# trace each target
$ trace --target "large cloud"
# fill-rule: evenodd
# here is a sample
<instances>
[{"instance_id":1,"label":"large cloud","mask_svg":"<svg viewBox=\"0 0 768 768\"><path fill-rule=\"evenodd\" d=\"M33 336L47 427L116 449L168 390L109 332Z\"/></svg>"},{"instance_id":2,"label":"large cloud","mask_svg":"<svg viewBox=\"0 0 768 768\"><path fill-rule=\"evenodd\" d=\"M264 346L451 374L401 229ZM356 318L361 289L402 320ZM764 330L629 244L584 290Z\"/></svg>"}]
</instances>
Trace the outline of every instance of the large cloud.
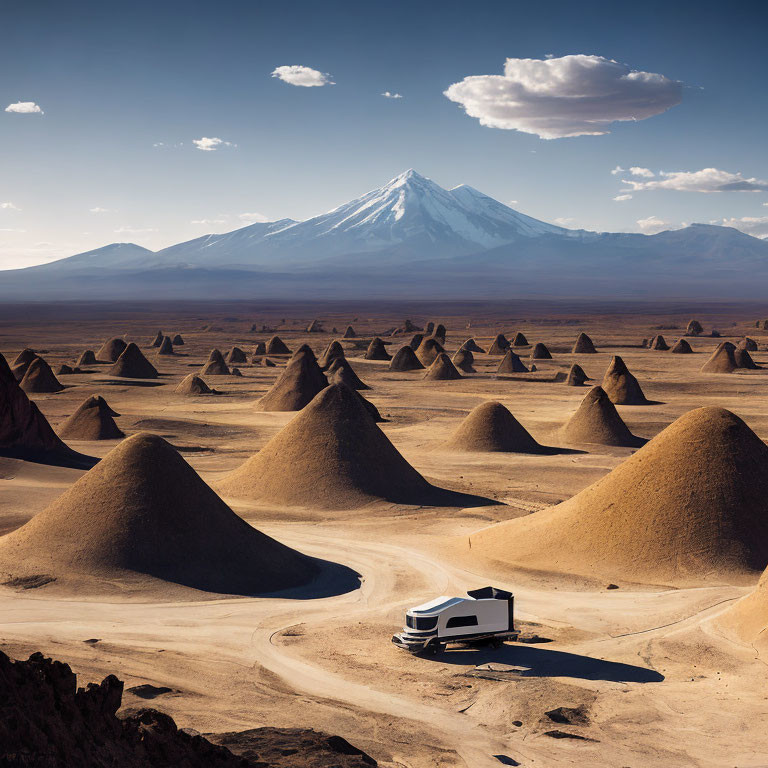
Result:
<instances>
[{"instance_id":1,"label":"large cloud","mask_svg":"<svg viewBox=\"0 0 768 768\"><path fill-rule=\"evenodd\" d=\"M43 110L34 102L17 102L8 105L5 109L5 112L25 114L43 114Z\"/></svg>"},{"instance_id":2,"label":"large cloud","mask_svg":"<svg viewBox=\"0 0 768 768\"><path fill-rule=\"evenodd\" d=\"M629 179L622 179L623 183L630 185L634 191L661 189L707 193L737 191L768 191L768 181L755 178L745 178L740 172L734 173L713 168L706 168L698 171L688 172L659 172L659 178L652 181L637 181Z\"/></svg>"},{"instance_id":3,"label":"large cloud","mask_svg":"<svg viewBox=\"0 0 768 768\"><path fill-rule=\"evenodd\" d=\"M534 134L544 139L606 134L611 123L619 121L636 121L657 115L680 103L683 84L659 74L631 70L628 66L600 56L579 54L547 59L506 59L503 75L471 76L451 85L443 94L451 100L462 105L468 115L478 118L482 125Z\"/></svg>"},{"instance_id":4,"label":"large cloud","mask_svg":"<svg viewBox=\"0 0 768 768\"><path fill-rule=\"evenodd\" d=\"M306 87L316 87L335 84L328 73L324 73L306 66L297 65L279 66L271 73L272 77L276 77L285 82L295 86Z\"/></svg>"},{"instance_id":5,"label":"large cloud","mask_svg":"<svg viewBox=\"0 0 768 768\"><path fill-rule=\"evenodd\" d=\"M235 146L231 142L225 141L217 137L203 137L192 142L196 147L198 149L204 151L215 151L220 147L226 146L227 147Z\"/></svg>"}]
</instances>

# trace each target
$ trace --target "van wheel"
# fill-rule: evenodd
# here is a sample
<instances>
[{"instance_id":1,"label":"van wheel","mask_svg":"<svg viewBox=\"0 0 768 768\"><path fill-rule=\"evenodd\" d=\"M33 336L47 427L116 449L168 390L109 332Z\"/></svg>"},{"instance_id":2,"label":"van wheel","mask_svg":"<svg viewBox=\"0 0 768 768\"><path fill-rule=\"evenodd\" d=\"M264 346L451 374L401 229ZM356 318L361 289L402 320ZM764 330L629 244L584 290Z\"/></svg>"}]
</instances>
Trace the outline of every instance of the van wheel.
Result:
<instances>
[{"instance_id":1,"label":"van wheel","mask_svg":"<svg viewBox=\"0 0 768 768\"><path fill-rule=\"evenodd\" d=\"M427 646L425 650L428 655L436 655L440 648L440 644L436 642L432 642Z\"/></svg>"}]
</instances>

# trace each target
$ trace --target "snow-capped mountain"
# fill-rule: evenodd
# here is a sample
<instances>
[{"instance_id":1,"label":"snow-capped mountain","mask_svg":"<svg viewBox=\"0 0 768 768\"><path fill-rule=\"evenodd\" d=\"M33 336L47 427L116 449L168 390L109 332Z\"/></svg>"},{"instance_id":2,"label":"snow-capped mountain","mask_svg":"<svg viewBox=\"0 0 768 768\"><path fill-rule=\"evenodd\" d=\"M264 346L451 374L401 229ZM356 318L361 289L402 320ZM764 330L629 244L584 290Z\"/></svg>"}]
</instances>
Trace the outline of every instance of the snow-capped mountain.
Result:
<instances>
[{"instance_id":1,"label":"snow-capped mountain","mask_svg":"<svg viewBox=\"0 0 768 768\"><path fill-rule=\"evenodd\" d=\"M569 230L528 217L464 184L448 190L410 169L377 189L321 215L299 222L289 219L253 224L225 234L210 234L154 252L130 243L114 244L37 267L0 272L0 296L17 298L26 295L67 298L104 297L211 297L333 298L372 296L488 298L516 293L583 296L621 295L722 297L727 296L764 296L768 289L768 242L727 227L695 225L650 236L632 233L603 233Z\"/></svg>"}]
</instances>

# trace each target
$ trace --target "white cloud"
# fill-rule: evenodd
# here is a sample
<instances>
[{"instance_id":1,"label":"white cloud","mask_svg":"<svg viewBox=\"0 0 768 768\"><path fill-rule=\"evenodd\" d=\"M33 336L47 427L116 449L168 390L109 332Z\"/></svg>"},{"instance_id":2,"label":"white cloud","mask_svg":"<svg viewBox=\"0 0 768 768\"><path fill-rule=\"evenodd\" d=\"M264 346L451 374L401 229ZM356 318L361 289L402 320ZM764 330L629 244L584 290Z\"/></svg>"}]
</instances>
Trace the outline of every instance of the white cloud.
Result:
<instances>
[{"instance_id":1,"label":"white cloud","mask_svg":"<svg viewBox=\"0 0 768 768\"><path fill-rule=\"evenodd\" d=\"M632 70L626 65L599 56L578 54L548 59L506 59L503 75L471 76L451 85L444 93L447 98L463 106L467 114L478 119L485 126L534 134L545 140L584 135L602 135L609 132L610 123L621 121L638 121L657 115L680 103L683 84L659 74Z\"/></svg>"},{"instance_id":2,"label":"white cloud","mask_svg":"<svg viewBox=\"0 0 768 768\"><path fill-rule=\"evenodd\" d=\"M652 178L655 176L654 172L647 168L634 166L629 168L629 173L635 176L648 178Z\"/></svg>"},{"instance_id":3,"label":"white cloud","mask_svg":"<svg viewBox=\"0 0 768 768\"><path fill-rule=\"evenodd\" d=\"M97 207L90 208L89 211L91 213L98 214L103 213L110 212L110 209L107 209L102 207L96 206Z\"/></svg>"},{"instance_id":4,"label":"white cloud","mask_svg":"<svg viewBox=\"0 0 768 768\"><path fill-rule=\"evenodd\" d=\"M141 234L153 232L159 231L155 228L135 228L128 226L121 226L113 231L117 234Z\"/></svg>"},{"instance_id":5,"label":"white cloud","mask_svg":"<svg viewBox=\"0 0 768 768\"><path fill-rule=\"evenodd\" d=\"M510 200L509 202L508 200L508 205L514 205L518 204L519 201L517 200Z\"/></svg>"},{"instance_id":6,"label":"white cloud","mask_svg":"<svg viewBox=\"0 0 768 768\"><path fill-rule=\"evenodd\" d=\"M27 231L26 229L10 228L0 228L0 232L17 233L23 233Z\"/></svg>"},{"instance_id":7,"label":"white cloud","mask_svg":"<svg viewBox=\"0 0 768 768\"><path fill-rule=\"evenodd\" d=\"M397 93L393 93L388 91L384 91L381 95L386 98L391 99L401 99L403 98L401 94Z\"/></svg>"},{"instance_id":8,"label":"white cloud","mask_svg":"<svg viewBox=\"0 0 768 768\"><path fill-rule=\"evenodd\" d=\"M612 175L616 175L622 173L624 173L628 170L617 165L614 169L610 170Z\"/></svg>"},{"instance_id":9,"label":"white cloud","mask_svg":"<svg viewBox=\"0 0 768 768\"><path fill-rule=\"evenodd\" d=\"M216 219L202 219L192 220L190 223L193 225L200 225L205 226L212 225L225 224L228 220L225 218L218 218Z\"/></svg>"},{"instance_id":10,"label":"white cloud","mask_svg":"<svg viewBox=\"0 0 768 768\"><path fill-rule=\"evenodd\" d=\"M613 200L619 202L631 200L633 196L630 194L621 194L614 197Z\"/></svg>"},{"instance_id":11,"label":"white cloud","mask_svg":"<svg viewBox=\"0 0 768 768\"><path fill-rule=\"evenodd\" d=\"M243 213L239 214L238 218L242 221L253 223L260 222L267 222L271 220L268 217L258 212L253 212L251 213Z\"/></svg>"},{"instance_id":12,"label":"white cloud","mask_svg":"<svg viewBox=\"0 0 768 768\"><path fill-rule=\"evenodd\" d=\"M228 146L226 147L237 146L230 142L222 140L221 138L215 137L203 137L193 141L197 149L204 151L216 151L219 147Z\"/></svg>"},{"instance_id":13,"label":"white cloud","mask_svg":"<svg viewBox=\"0 0 768 768\"><path fill-rule=\"evenodd\" d=\"M666 230L673 229L673 225L655 216L651 216L644 219L640 219L636 221L637 226L640 231L645 234L655 234Z\"/></svg>"},{"instance_id":14,"label":"white cloud","mask_svg":"<svg viewBox=\"0 0 768 768\"><path fill-rule=\"evenodd\" d=\"M759 217L723 218L720 223L724 226L734 228L753 236L761 238L768 238L768 216Z\"/></svg>"},{"instance_id":15,"label":"white cloud","mask_svg":"<svg viewBox=\"0 0 768 768\"><path fill-rule=\"evenodd\" d=\"M10 104L5 108L5 112L24 114L44 114L42 108L34 102L18 102Z\"/></svg>"},{"instance_id":16,"label":"white cloud","mask_svg":"<svg viewBox=\"0 0 768 768\"><path fill-rule=\"evenodd\" d=\"M0 209L9 210L13 210L18 211L20 210L14 203L10 202L3 202L1 203L0 204Z\"/></svg>"},{"instance_id":17,"label":"white cloud","mask_svg":"<svg viewBox=\"0 0 768 768\"><path fill-rule=\"evenodd\" d=\"M712 193L717 192L744 191L768 191L768 182L754 177L746 178L739 172L734 173L713 168L707 168L692 172L681 171L675 172L660 172L659 179L652 181L638 181L623 179L622 182L631 186L634 191L661 189L690 192Z\"/></svg>"},{"instance_id":18,"label":"white cloud","mask_svg":"<svg viewBox=\"0 0 768 768\"><path fill-rule=\"evenodd\" d=\"M576 220L571 217L559 217L552 220L556 225L567 228L572 226Z\"/></svg>"},{"instance_id":19,"label":"white cloud","mask_svg":"<svg viewBox=\"0 0 768 768\"><path fill-rule=\"evenodd\" d=\"M273 76L285 82L295 86L306 87L317 87L336 84L331 79L330 74L321 72L306 66L296 65L278 66L271 74Z\"/></svg>"}]
</instances>

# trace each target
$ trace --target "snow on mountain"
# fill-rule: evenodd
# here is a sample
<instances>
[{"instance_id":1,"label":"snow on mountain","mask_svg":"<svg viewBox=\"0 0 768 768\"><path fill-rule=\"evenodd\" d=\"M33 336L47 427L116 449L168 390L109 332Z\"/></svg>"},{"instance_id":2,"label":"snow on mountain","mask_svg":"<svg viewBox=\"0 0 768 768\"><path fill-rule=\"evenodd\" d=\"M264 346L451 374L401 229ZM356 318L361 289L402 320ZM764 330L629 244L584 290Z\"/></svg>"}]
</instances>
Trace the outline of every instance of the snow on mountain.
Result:
<instances>
[{"instance_id":1,"label":"snow on mountain","mask_svg":"<svg viewBox=\"0 0 768 768\"><path fill-rule=\"evenodd\" d=\"M447 190L411 169L399 175L383 186L321 215L299 222L289 220L253 225L221 235L209 235L159 251L157 257L157 265L232 266L269 267L278 261L306 264L332 259L358 258L367 254L386 252L393 259L402 259L466 255L520 239L548 234L565 234L569 231L523 215L466 185Z\"/></svg>"}]
</instances>

